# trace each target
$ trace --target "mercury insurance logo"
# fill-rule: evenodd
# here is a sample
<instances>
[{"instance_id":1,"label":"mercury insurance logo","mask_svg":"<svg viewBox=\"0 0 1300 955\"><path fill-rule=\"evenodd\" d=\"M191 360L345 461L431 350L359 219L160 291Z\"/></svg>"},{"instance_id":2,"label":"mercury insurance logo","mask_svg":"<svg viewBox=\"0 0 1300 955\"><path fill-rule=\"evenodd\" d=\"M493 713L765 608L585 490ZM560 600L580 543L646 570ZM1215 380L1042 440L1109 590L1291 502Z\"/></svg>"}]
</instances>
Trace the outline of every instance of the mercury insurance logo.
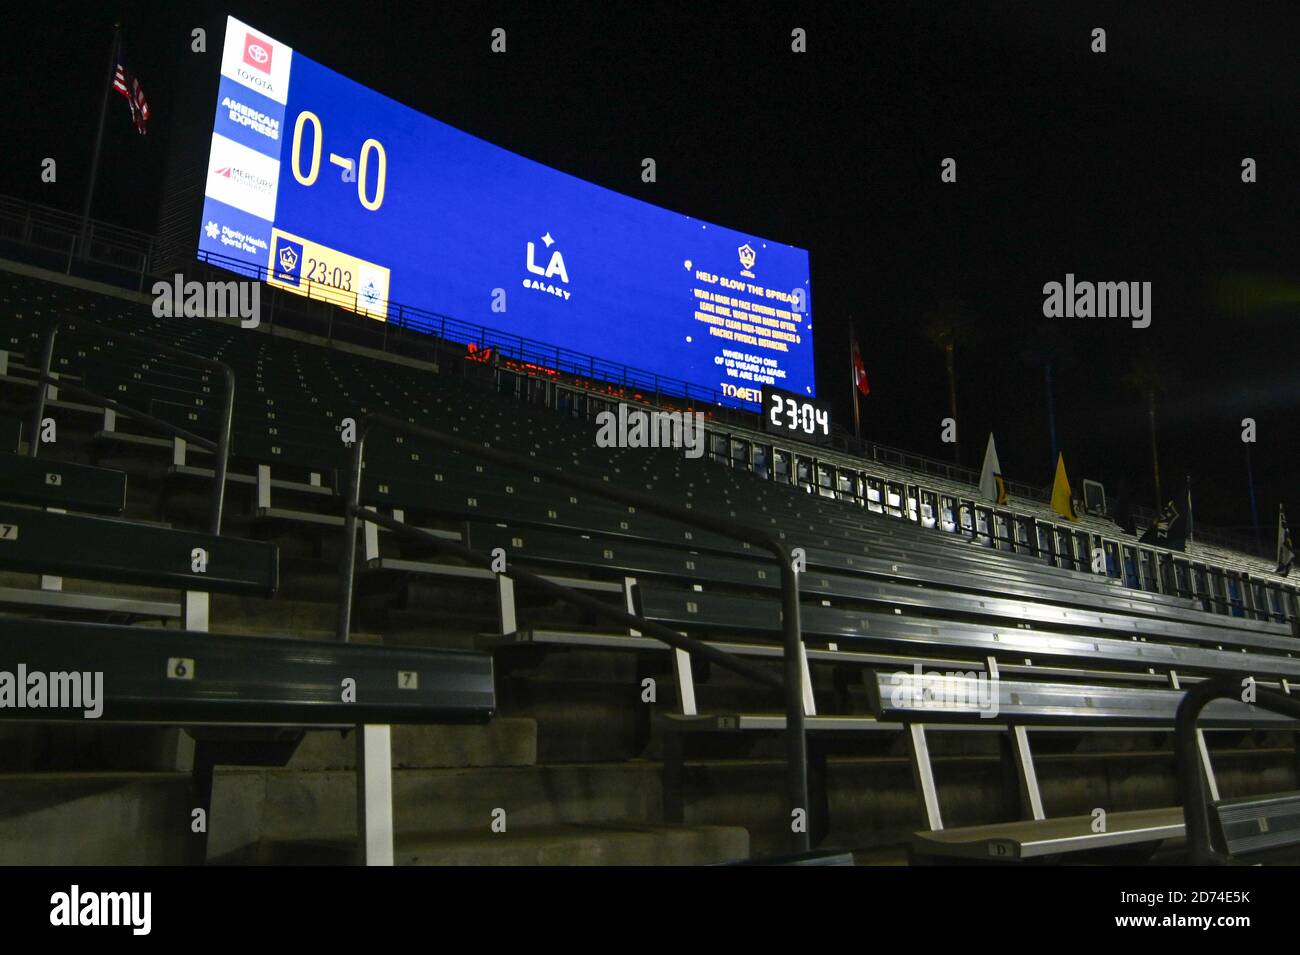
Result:
<instances>
[{"instance_id":1,"label":"mercury insurance logo","mask_svg":"<svg viewBox=\"0 0 1300 955\"><path fill-rule=\"evenodd\" d=\"M276 184L273 180L265 176L258 175L250 171L232 164L223 166L218 164L212 171L213 174L229 180L233 183L264 196L274 196Z\"/></svg>"}]
</instances>

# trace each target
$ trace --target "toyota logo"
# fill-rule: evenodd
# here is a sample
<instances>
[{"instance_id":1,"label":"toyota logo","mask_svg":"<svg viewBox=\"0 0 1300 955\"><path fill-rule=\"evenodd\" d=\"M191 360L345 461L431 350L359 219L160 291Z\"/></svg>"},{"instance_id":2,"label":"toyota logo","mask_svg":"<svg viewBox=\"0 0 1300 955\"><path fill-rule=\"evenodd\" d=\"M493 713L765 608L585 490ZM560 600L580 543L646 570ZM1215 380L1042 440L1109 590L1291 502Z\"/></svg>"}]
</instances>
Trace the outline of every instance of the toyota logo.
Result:
<instances>
[{"instance_id":1,"label":"toyota logo","mask_svg":"<svg viewBox=\"0 0 1300 955\"><path fill-rule=\"evenodd\" d=\"M271 70L271 64L273 53L273 49L271 45L251 33L247 33L245 39L244 62L260 72L269 74Z\"/></svg>"}]
</instances>

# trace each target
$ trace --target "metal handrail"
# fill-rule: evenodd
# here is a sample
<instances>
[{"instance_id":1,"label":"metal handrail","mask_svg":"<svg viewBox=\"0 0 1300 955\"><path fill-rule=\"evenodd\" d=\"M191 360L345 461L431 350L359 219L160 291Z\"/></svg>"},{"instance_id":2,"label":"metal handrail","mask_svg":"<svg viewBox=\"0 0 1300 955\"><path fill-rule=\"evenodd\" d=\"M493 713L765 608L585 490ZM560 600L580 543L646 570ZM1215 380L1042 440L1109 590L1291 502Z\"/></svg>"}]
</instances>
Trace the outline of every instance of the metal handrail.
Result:
<instances>
[{"instance_id":1,"label":"metal handrail","mask_svg":"<svg viewBox=\"0 0 1300 955\"><path fill-rule=\"evenodd\" d=\"M223 375L224 395L218 438L215 442L175 425L149 413L130 407L84 387L66 383L54 376L52 368L56 337L65 320L59 319L51 324L46 334L37 380L37 396L33 407L29 445L29 456L36 459L40 444L39 437L49 385L91 401L113 411L147 423L172 436L182 438L214 454L214 481L211 497L209 529L214 536L220 536L233 416L235 378L232 368L223 362L181 350L162 343L150 341L147 347L158 353L195 362L219 370ZM93 323L78 327L78 331L89 331L106 338L135 338L133 335L109 331Z\"/></svg>"},{"instance_id":2,"label":"metal handrail","mask_svg":"<svg viewBox=\"0 0 1300 955\"><path fill-rule=\"evenodd\" d=\"M399 312L391 326L421 331L450 342L454 339L517 349L519 361L551 362L567 374L580 374L632 388L641 388L660 405L659 395L680 395L690 401L706 402L717 412L722 393L677 379L661 376L549 344L501 332L424 309L391 303ZM33 226L59 230L68 240L71 254L85 258L83 218L56 209L0 195L0 227L8 223L18 228L17 238L0 229L0 239L32 244L29 234ZM835 449L864 459L903 467L976 485L979 472L935 457L852 437L842 426L834 425ZM158 239L153 235L92 218L89 235L112 244L115 250L138 258L140 263L129 270L142 277L149 271ZM1198 542L1235 550L1254 557L1270 557L1252 539L1198 523L1195 534ZM195 259L226 271L266 278L270 268L216 253L195 252ZM356 296L304 279L303 285L320 287L309 299L328 301L345 308L355 307ZM1042 503L1050 500L1050 488L1008 480L1008 489L1014 496ZM1151 508L1134 504L1134 516L1148 525L1158 513ZM725 416L757 417L754 411L725 405ZM99 257L95 261L115 265Z\"/></svg>"},{"instance_id":3,"label":"metal handrail","mask_svg":"<svg viewBox=\"0 0 1300 955\"><path fill-rule=\"evenodd\" d=\"M460 319L427 309L388 300L380 300L368 306L360 300L357 292L341 290L331 285L302 278L292 293L362 315L383 314L386 326L431 334L444 341L455 341L493 348L521 361L543 364L562 372L590 377L656 393L667 393L716 405L726 400L721 391L581 352ZM271 288L283 291L285 286L271 283L277 272L274 268L223 254L197 250L195 258L206 265L267 283Z\"/></svg>"},{"instance_id":4,"label":"metal handrail","mask_svg":"<svg viewBox=\"0 0 1300 955\"><path fill-rule=\"evenodd\" d=\"M1179 790L1183 808L1185 833L1193 865L1235 865L1237 860L1213 846L1209 816L1209 803L1196 724L1201 711L1212 701L1223 698L1241 699L1243 688L1254 678L1244 674L1211 677L1187 691L1177 709L1175 724L1175 746ZM1300 719L1300 698L1256 684L1253 688L1255 705L1265 710Z\"/></svg>"},{"instance_id":5,"label":"metal handrail","mask_svg":"<svg viewBox=\"0 0 1300 955\"><path fill-rule=\"evenodd\" d=\"M568 587L519 569L509 569L508 576L531 584L606 619L635 628L675 648L697 654L735 672L772 686L784 685L786 708L787 782L792 808L804 810L806 823L796 839L803 850L810 848L811 812L808 796L807 746L803 711L803 665L798 576L787 547L774 535L665 502L647 493L615 488L604 482L566 473L562 468L543 465L531 458L493 448L381 414L365 416L357 429L345 507L344 545L340 562L338 640L346 642L350 635L356 559L356 536L358 519L370 521L406 537L417 540L491 570L491 558L379 514L360 505L361 479L367 437L374 428L381 426L508 467L547 477L562 485L581 490L764 548L775 558L781 573L784 674L783 681L734 655L635 614L617 609Z\"/></svg>"}]
</instances>

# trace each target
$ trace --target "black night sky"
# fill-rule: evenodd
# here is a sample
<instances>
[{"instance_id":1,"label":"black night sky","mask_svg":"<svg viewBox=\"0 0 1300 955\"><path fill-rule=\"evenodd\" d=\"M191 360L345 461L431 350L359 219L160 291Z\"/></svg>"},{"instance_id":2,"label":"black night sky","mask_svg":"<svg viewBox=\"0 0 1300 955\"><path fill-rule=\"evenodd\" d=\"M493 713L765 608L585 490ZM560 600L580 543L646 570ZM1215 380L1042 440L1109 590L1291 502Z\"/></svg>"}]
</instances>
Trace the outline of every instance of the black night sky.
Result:
<instances>
[{"instance_id":1,"label":"black night sky","mask_svg":"<svg viewBox=\"0 0 1300 955\"><path fill-rule=\"evenodd\" d=\"M113 20L124 21L127 55L152 101L156 128L143 140L132 131L124 102L112 101L96 216L138 228L156 228L172 90L184 70L217 70L218 39L205 57L189 53L189 30L214 14L231 13L346 75L466 131L590 181L700 218L811 249L819 391L851 430L846 328L855 320L874 393L863 402L865 437L946 458L938 433L948 405L943 353L922 333L926 314L952 299L977 316L956 361L963 463L977 467L988 431L995 431L1005 473L1041 486L1051 479L1043 371L1024 356L1049 325L1071 358L1057 370L1057 423L1071 479L1129 480L1140 503L1154 504L1144 401L1123 381L1136 357L1165 369L1158 413L1165 489L1191 474L1198 521L1248 531L1250 520L1240 419L1256 418L1259 438L1252 451L1264 538L1270 540L1279 499L1300 519L1300 262L1296 215L1300 178L1300 5L1278 2L871 2L764 5L755 3L179 3L38 4L22 13L9 12L2 193L80 212ZM1069 273L1082 280L1152 282L1152 325L1140 331L1121 319L1044 319L1042 286ZM58 184L39 182L40 160L58 158ZM490 30L507 29L508 53L489 52ZM1258 161L1258 183L1241 182L1242 157ZM957 159L957 183L939 181L944 157ZM658 182L641 183L640 161L656 159ZM1107 53L1089 51L1094 27L1107 30ZM807 54L790 52L795 27L807 30Z\"/></svg>"}]
</instances>

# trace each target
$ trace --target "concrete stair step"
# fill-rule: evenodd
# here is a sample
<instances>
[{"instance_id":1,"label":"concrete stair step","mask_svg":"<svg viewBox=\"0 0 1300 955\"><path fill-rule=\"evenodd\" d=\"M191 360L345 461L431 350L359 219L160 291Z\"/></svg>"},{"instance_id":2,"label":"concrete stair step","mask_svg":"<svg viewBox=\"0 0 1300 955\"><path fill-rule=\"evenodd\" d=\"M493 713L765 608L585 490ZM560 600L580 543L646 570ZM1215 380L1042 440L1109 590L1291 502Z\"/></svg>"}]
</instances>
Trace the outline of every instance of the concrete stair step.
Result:
<instances>
[{"instance_id":1,"label":"concrete stair step","mask_svg":"<svg viewBox=\"0 0 1300 955\"><path fill-rule=\"evenodd\" d=\"M288 624L280 625L256 623L246 617L236 622L214 619L209 627L211 631L226 634L257 637L275 637L317 642L333 643L337 640L335 628L314 628ZM381 645L387 642L381 634L354 629L350 633L349 642L372 645Z\"/></svg>"},{"instance_id":2,"label":"concrete stair step","mask_svg":"<svg viewBox=\"0 0 1300 955\"><path fill-rule=\"evenodd\" d=\"M336 603L287 599L282 597L266 598L219 594L211 596L211 615L214 631L224 625L233 626L254 622L258 628L268 632L278 629L295 630L334 630L338 613Z\"/></svg>"},{"instance_id":3,"label":"concrete stair step","mask_svg":"<svg viewBox=\"0 0 1300 955\"><path fill-rule=\"evenodd\" d=\"M188 773L0 773L0 865L184 865L196 795Z\"/></svg>"},{"instance_id":4,"label":"concrete stair step","mask_svg":"<svg viewBox=\"0 0 1300 955\"><path fill-rule=\"evenodd\" d=\"M483 726L393 726L392 731L392 760L395 769L424 768L515 767L536 765L538 725L534 719L500 717ZM330 731L308 732L287 767L292 770L331 770L352 769L355 765L355 740L353 735Z\"/></svg>"},{"instance_id":5,"label":"concrete stair step","mask_svg":"<svg viewBox=\"0 0 1300 955\"><path fill-rule=\"evenodd\" d=\"M655 824L663 819L659 764L634 762L628 763L438 769L398 769L393 772L394 829L399 833L475 831L490 834L495 811L504 809L508 825L522 829L621 820ZM221 767L215 774L208 857L219 858L265 840L313 840L350 839L355 837L356 779L352 771Z\"/></svg>"},{"instance_id":6,"label":"concrete stair step","mask_svg":"<svg viewBox=\"0 0 1300 955\"><path fill-rule=\"evenodd\" d=\"M664 820L660 768L655 762L634 761L625 763L447 769L397 769L394 774L395 827L401 839L414 838L411 862L548 860L546 845L515 843L492 829L504 817L507 835L608 827L658 832ZM0 864L179 864L184 861L195 794L187 773L25 772L0 774ZM210 821L210 859L233 861L272 843L353 843L355 836L355 777L352 771L224 768L218 769ZM747 849L758 855L777 855L789 849L782 760L694 760L687 770L687 825L694 827L744 827ZM856 848L902 844L920 823L920 809L904 757L831 759L831 844ZM1040 775L1049 815L1073 814L1092 805L1120 809L1167 803L1176 796L1168 754L1147 753L1045 756ZM954 825L996 821L1014 810L1001 791L1001 772L996 758L965 756L938 759L936 765L946 822ZM1221 753L1215 763L1221 784L1234 795L1294 788L1290 751L1264 750L1252 756ZM661 848L643 845L628 861L660 859ZM577 859L617 859L598 847L575 852ZM1082 793L1076 783L1085 776L1096 780ZM418 848L431 840L435 849Z\"/></svg>"},{"instance_id":7,"label":"concrete stair step","mask_svg":"<svg viewBox=\"0 0 1300 955\"><path fill-rule=\"evenodd\" d=\"M178 602L180 591L172 588L147 587L71 578L63 578L63 590L70 592L146 600ZM40 575L5 571L0 573L0 587L39 588Z\"/></svg>"},{"instance_id":8,"label":"concrete stair step","mask_svg":"<svg viewBox=\"0 0 1300 955\"><path fill-rule=\"evenodd\" d=\"M746 829L734 826L678 826L612 822L601 824L565 825L491 833L473 832L405 834L395 841L395 864L404 865L704 865L749 859L749 838ZM259 864L298 864L309 865L354 864L358 850L353 840L289 842L275 841L260 843L237 861Z\"/></svg>"},{"instance_id":9,"label":"concrete stair step","mask_svg":"<svg viewBox=\"0 0 1300 955\"><path fill-rule=\"evenodd\" d=\"M112 724L100 724L95 720L50 723L6 723L0 726L0 774L11 772L110 772L189 772L192 767L193 741L182 729L174 727Z\"/></svg>"}]
</instances>

